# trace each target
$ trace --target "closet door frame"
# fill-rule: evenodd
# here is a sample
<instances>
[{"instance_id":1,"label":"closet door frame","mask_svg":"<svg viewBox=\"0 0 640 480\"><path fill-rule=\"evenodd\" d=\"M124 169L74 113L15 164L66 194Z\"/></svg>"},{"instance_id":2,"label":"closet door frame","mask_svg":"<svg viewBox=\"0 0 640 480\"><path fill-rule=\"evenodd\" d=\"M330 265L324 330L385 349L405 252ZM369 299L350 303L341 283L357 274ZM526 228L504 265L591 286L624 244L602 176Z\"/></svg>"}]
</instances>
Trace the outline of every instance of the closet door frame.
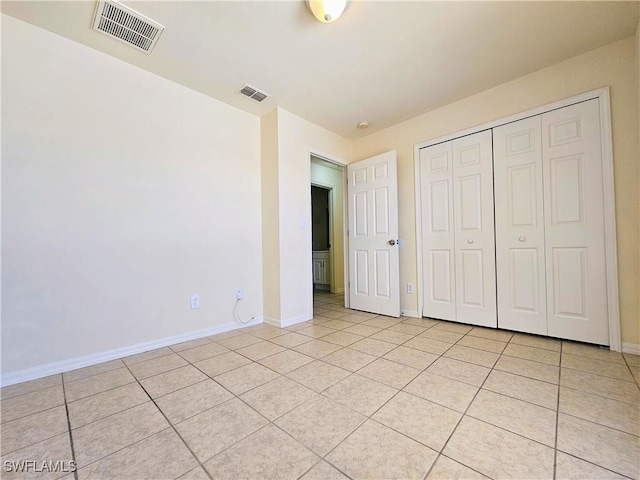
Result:
<instances>
[{"instance_id":1,"label":"closet door frame","mask_svg":"<svg viewBox=\"0 0 640 480\"><path fill-rule=\"evenodd\" d=\"M416 290L418 298L417 312L420 318L423 310L422 290L424 285L422 266L422 252L423 240L420 226L421 218L421 206L420 149L516 121L589 100L598 99L600 115L602 157L604 206L606 277L610 350L619 352L622 348L620 327L615 211L613 163L610 104L610 89L608 86L509 116L474 127L419 143L414 146L414 161L416 228L417 280L418 284Z\"/></svg>"}]
</instances>

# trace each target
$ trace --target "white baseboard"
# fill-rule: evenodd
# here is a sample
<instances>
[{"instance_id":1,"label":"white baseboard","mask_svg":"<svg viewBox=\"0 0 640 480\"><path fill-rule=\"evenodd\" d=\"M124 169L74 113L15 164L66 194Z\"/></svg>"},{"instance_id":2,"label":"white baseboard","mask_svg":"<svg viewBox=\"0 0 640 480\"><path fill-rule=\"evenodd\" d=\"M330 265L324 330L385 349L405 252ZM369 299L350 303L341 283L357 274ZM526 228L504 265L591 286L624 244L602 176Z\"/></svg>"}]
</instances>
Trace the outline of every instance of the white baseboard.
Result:
<instances>
[{"instance_id":1,"label":"white baseboard","mask_svg":"<svg viewBox=\"0 0 640 480\"><path fill-rule=\"evenodd\" d=\"M2 374L0 380L0 386L4 387L15 384L73 370L140 353L147 351L225 332L263 323L263 318L260 316L245 324L232 323L178 335L157 340L108 351L45 364L18 371Z\"/></svg>"},{"instance_id":2,"label":"white baseboard","mask_svg":"<svg viewBox=\"0 0 640 480\"><path fill-rule=\"evenodd\" d=\"M285 328L293 325L307 321L313 319L308 314L281 320L269 317L264 317L264 323L277 327L281 328Z\"/></svg>"},{"instance_id":3,"label":"white baseboard","mask_svg":"<svg viewBox=\"0 0 640 480\"><path fill-rule=\"evenodd\" d=\"M415 318L421 318L421 317L417 311L409 310L401 310L401 315L403 316Z\"/></svg>"},{"instance_id":4,"label":"white baseboard","mask_svg":"<svg viewBox=\"0 0 640 480\"><path fill-rule=\"evenodd\" d=\"M622 342L622 352L631 354L640 355L640 344L635 344L627 342Z\"/></svg>"},{"instance_id":5,"label":"white baseboard","mask_svg":"<svg viewBox=\"0 0 640 480\"><path fill-rule=\"evenodd\" d=\"M290 326L310 320L314 317L313 316L312 314L310 315L303 315L282 320L281 321L281 328L289 327Z\"/></svg>"}]
</instances>

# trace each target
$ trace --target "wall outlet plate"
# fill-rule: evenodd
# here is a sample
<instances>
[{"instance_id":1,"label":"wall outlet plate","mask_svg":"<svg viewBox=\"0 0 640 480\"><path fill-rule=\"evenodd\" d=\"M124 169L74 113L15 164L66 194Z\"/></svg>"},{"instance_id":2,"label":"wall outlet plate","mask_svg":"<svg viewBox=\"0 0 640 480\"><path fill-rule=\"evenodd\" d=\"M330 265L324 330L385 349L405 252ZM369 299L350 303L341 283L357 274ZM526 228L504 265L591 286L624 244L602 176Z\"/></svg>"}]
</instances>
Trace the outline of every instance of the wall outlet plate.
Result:
<instances>
[{"instance_id":1,"label":"wall outlet plate","mask_svg":"<svg viewBox=\"0 0 640 480\"><path fill-rule=\"evenodd\" d=\"M190 305L191 309L196 309L200 308L200 300L199 295L191 295L190 300Z\"/></svg>"},{"instance_id":2,"label":"wall outlet plate","mask_svg":"<svg viewBox=\"0 0 640 480\"><path fill-rule=\"evenodd\" d=\"M415 292L415 287L414 283L410 282L407 282L407 293L410 294L414 294Z\"/></svg>"},{"instance_id":3,"label":"wall outlet plate","mask_svg":"<svg viewBox=\"0 0 640 480\"><path fill-rule=\"evenodd\" d=\"M237 300L241 300L243 297L243 295L242 290L237 290L236 293L236 298Z\"/></svg>"}]
</instances>

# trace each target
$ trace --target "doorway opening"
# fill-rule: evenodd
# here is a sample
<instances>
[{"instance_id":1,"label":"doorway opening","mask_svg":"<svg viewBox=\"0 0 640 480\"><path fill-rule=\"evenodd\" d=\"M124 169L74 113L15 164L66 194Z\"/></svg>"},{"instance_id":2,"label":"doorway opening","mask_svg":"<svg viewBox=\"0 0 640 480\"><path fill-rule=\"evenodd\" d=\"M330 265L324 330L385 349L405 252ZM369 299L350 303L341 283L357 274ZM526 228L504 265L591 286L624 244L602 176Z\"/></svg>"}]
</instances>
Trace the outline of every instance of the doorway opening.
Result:
<instances>
[{"instance_id":1,"label":"doorway opening","mask_svg":"<svg viewBox=\"0 0 640 480\"><path fill-rule=\"evenodd\" d=\"M313 279L312 283L314 311L318 305L326 306L334 305L340 308L346 306L345 300L345 287L347 274L345 267L345 217L345 170L343 166L311 154L310 158L311 166L310 186L311 216L311 250Z\"/></svg>"},{"instance_id":2,"label":"doorway opening","mask_svg":"<svg viewBox=\"0 0 640 480\"><path fill-rule=\"evenodd\" d=\"M312 184L311 188L312 218L312 249L313 271L313 280L314 290L332 291L333 277L331 273L332 260L330 255L331 251L331 221L330 196L332 189L317 186Z\"/></svg>"}]
</instances>

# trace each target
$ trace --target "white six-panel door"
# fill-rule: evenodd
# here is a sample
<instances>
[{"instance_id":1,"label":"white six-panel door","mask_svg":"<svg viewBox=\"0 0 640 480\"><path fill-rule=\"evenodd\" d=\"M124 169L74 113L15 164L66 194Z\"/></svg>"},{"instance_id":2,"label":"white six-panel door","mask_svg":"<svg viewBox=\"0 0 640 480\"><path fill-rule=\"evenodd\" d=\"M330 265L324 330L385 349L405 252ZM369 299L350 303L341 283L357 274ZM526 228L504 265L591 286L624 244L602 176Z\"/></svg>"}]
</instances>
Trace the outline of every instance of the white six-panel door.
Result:
<instances>
[{"instance_id":1,"label":"white six-panel door","mask_svg":"<svg viewBox=\"0 0 640 480\"><path fill-rule=\"evenodd\" d=\"M452 142L446 142L420 150L421 220L423 247L422 264L423 278L423 316L447 320L456 320L454 228L453 211L453 171Z\"/></svg>"},{"instance_id":2,"label":"white six-panel door","mask_svg":"<svg viewBox=\"0 0 640 480\"><path fill-rule=\"evenodd\" d=\"M548 335L599 344L609 345L604 233L603 178L602 171L599 105L597 100L592 100L542 114L542 142L543 146L546 270Z\"/></svg>"},{"instance_id":3,"label":"white six-panel door","mask_svg":"<svg viewBox=\"0 0 640 480\"><path fill-rule=\"evenodd\" d=\"M500 328L545 335L547 334L543 194L543 173L541 127L541 116L537 116L493 128L494 152L495 213L496 237L496 271L497 277L498 323Z\"/></svg>"},{"instance_id":4,"label":"white six-panel door","mask_svg":"<svg viewBox=\"0 0 640 480\"><path fill-rule=\"evenodd\" d=\"M347 168L348 177L349 253L349 280L350 308L396 317L400 317L399 288L398 219L397 188L397 167L396 152L392 151L361 161L349 164Z\"/></svg>"},{"instance_id":5,"label":"white six-panel door","mask_svg":"<svg viewBox=\"0 0 640 480\"><path fill-rule=\"evenodd\" d=\"M497 327L495 260L492 148L491 131L487 130L475 134L452 140L453 170L453 203L455 259L456 320L460 322L490 327Z\"/></svg>"}]
</instances>

